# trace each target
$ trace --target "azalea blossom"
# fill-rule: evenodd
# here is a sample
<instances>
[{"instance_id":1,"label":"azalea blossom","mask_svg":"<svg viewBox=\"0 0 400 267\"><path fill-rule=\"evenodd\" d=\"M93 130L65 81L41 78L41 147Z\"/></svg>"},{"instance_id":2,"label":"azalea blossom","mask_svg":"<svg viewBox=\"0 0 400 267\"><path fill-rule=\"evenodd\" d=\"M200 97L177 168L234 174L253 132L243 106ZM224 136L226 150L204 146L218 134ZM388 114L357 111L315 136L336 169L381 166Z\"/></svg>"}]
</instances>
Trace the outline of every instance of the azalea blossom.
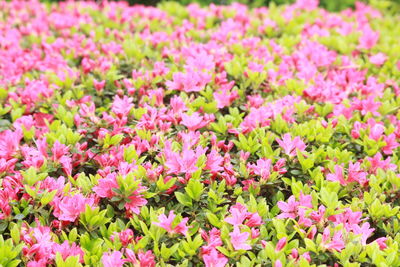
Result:
<instances>
[{"instance_id":1,"label":"azalea blossom","mask_svg":"<svg viewBox=\"0 0 400 267\"><path fill-rule=\"evenodd\" d=\"M248 232L241 232L238 226L234 226L234 231L229 234L231 238L230 240L235 250L249 250L252 248L251 245L248 244L247 241L250 235Z\"/></svg>"},{"instance_id":2,"label":"azalea blossom","mask_svg":"<svg viewBox=\"0 0 400 267\"><path fill-rule=\"evenodd\" d=\"M184 218L175 226L173 226L173 222L176 216L173 211L172 209L169 213L168 217L163 214L159 215L158 218L159 222L154 222L153 224L165 229L168 233L174 234L179 233L183 235L187 235L188 228L186 224L188 222L189 218Z\"/></svg>"},{"instance_id":3,"label":"azalea blossom","mask_svg":"<svg viewBox=\"0 0 400 267\"><path fill-rule=\"evenodd\" d=\"M285 133L287 134L284 134L282 139L276 138L276 140L280 146L284 150L285 154L289 155L290 156L294 156L296 155L296 151L297 149L302 152L303 151L305 150L306 146L304 142L297 136L296 137L292 139L290 133Z\"/></svg>"},{"instance_id":4,"label":"azalea blossom","mask_svg":"<svg viewBox=\"0 0 400 267\"><path fill-rule=\"evenodd\" d=\"M83 196L83 195L79 193L72 196L65 196L60 200L56 200L55 205L55 209L54 214L59 220L64 221L74 222L78 218L81 213L85 211L87 205L94 206L94 198L87 198Z\"/></svg>"},{"instance_id":5,"label":"azalea blossom","mask_svg":"<svg viewBox=\"0 0 400 267\"><path fill-rule=\"evenodd\" d=\"M102 263L104 267L122 267L126 261L126 259L122 259L122 253L119 251L112 251L114 252L104 253L101 259Z\"/></svg>"}]
</instances>

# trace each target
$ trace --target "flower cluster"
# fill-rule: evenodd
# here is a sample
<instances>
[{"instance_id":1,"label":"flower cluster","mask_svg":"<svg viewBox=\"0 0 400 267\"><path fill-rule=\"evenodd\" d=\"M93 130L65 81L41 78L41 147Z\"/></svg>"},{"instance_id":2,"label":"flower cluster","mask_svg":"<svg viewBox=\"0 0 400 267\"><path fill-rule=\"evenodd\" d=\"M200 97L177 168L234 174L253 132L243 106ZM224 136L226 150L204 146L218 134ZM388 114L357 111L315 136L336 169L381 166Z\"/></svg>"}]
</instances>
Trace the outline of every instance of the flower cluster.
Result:
<instances>
[{"instance_id":1,"label":"flower cluster","mask_svg":"<svg viewBox=\"0 0 400 267\"><path fill-rule=\"evenodd\" d=\"M290 5L250 8L241 4L201 7L195 4L184 6L166 0L157 7L129 6L125 2L92 1L47 3L13 0L0 3L0 266L133 266L137 267L166 266L400 266L400 193L399 155L400 139L400 54L398 14L393 14L389 4L373 7L360 2L352 9L331 13L318 7L318 0L298 0Z\"/></svg>"}]
</instances>

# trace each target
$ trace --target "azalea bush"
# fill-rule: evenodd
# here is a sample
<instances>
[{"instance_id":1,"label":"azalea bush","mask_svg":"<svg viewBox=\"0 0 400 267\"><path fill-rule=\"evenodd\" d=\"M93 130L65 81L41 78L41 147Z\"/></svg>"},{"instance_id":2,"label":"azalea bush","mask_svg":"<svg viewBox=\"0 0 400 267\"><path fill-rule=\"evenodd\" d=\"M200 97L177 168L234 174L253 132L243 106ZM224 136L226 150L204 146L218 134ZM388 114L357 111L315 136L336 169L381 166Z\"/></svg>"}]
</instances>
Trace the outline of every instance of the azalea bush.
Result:
<instances>
[{"instance_id":1,"label":"azalea bush","mask_svg":"<svg viewBox=\"0 0 400 267\"><path fill-rule=\"evenodd\" d=\"M387 2L377 8L361 3L340 13L331 13L319 7L317 0L300 0L290 5L250 8L240 4L201 7L195 3L185 7L175 3L164 3L156 7L130 6L126 3L65 2L57 4L43 4L33 1L0 1L0 266L7 266L247 266L400 266L399 159L400 119L400 69L399 16L389 11L391 7Z\"/></svg>"}]
</instances>

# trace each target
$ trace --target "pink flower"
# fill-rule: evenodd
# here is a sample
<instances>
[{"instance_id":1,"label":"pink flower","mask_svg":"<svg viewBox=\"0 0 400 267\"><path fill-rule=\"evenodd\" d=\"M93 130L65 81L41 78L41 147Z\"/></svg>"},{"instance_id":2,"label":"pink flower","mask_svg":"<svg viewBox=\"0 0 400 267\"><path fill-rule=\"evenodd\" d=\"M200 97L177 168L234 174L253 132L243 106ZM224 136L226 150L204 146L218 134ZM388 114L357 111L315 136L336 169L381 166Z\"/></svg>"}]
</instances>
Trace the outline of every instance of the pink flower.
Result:
<instances>
[{"instance_id":1,"label":"pink flower","mask_svg":"<svg viewBox=\"0 0 400 267\"><path fill-rule=\"evenodd\" d=\"M306 213L306 210L303 208L299 208L298 211L299 220L298 218L298 224L303 227L311 227L313 224L312 220L310 219Z\"/></svg>"},{"instance_id":2,"label":"pink flower","mask_svg":"<svg viewBox=\"0 0 400 267\"><path fill-rule=\"evenodd\" d=\"M188 73L176 72L173 75L173 81L167 81L166 84L169 90L175 90L187 92L187 93L192 92L197 92L202 91L207 83L211 82L212 77L211 75L201 71L198 71L188 70Z\"/></svg>"},{"instance_id":3,"label":"pink flower","mask_svg":"<svg viewBox=\"0 0 400 267\"><path fill-rule=\"evenodd\" d=\"M48 265L48 259L42 258L44 259L42 259L35 261L29 261L27 265L27 267L47 267Z\"/></svg>"},{"instance_id":4,"label":"pink flower","mask_svg":"<svg viewBox=\"0 0 400 267\"><path fill-rule=\"evenodd\" d=\"M133 98L125 96L122 97L122 98L117 95L118 96L115 96L111 109L119 118L122 118L128 115L133 107L135 106L132 104Z\"/></svg>"},{"instance_id":5,"label":"pink flower","mask_svg":"<svg viewBox=\"0 0 400 267\"><path fill-rule=\"evenodd\" d=\"M290 196L287 203L279 200L277 204L278 206L282 212L281 214L276 217L280 219L289 218L295 219L299 214L299 209L309 208L313 208L311 195L303 195L303 193L300 193L299 200L300 201L296 201L294 195Z\"/></svg>"},{"instance_id":6,"label":"pink flower","mask_svg":"<svg viewBox=\"0 0 400 267\"><path fill-rule=\"evenodd\" d=\"M206 170L210 170L212 173L216 173L223 170L223 167L221 166L223 163L223 157L214 149L212 149L210 153L207 155L207 159L205 168Z\"/></svg>"},{"instance_id":7,"label":"pink flower","mask_svg":"<svg viewBox=\"0 0 400 267\"><path fill-rule=\"evenodd\" d=\"M252 170L253 170L254 173L260 176L262 180L268 180L270 176L271 166L271 159L259 159L258 161L257 159L257 164L248 164L247 167Z\"/></svg>"},{"instance_id":8,"label":"pink flower","mask_svg":"<svg viewBox=\"0 0 400 267\"><path fill-rule=\"evenodd\" d=\"M208 236L207 232L201 229L199 231L202 237L207 243L207 245L203 245L201 248L201 252L204 256L204 254L209 254L211 250L212 250L219 246L222 246L223 243L220 237L220 232L217 228L213 228L209 231L209 235Z\"/></svg>"},{"instance_id":9,"label":"pink flower","mask_svg":"<svg viewBox=\"0 0 400 267\"><path fill-rule=\"evenodd\" d=\"M132 230L131 229L127 229L118 233L114 233L111 237L112 237L112 241L114 241L114 237L117 235L123 246L127 246L134 238L134 235Z\"/></svg>"},{"instance_id":10,"label":"pink flower","mask_svg":"<svg viewBox=\"0 0 400 267\"><path fill-rule=\"evenodd\" d=\"M287 243L287 237L284 237L280 239L277 244L275 250L277 252L281 251L286 245Z\"/></svg>"},{"instance_id":11,"label":"pink flower","mask_svg":"<svg viewBox=\"0 0 400 267\"><path fill-rule=\"evenodd\" d=\"M127 261L132 263L134 267L153 267L156 265L155 258L155 257L152 251L150 250L146 251L145 253L141 251L139 251L137 257L136 256L134 252L130 249L125 249L125 253L127 258Z\"/></svg>"},{"instance_id":12,"label":"pink flower","mask_svg":"<svg viewBox=\"0 0 400 267\"><path fill-rule=\"evenodd\" d=\"M344 212L335 215L329 216L329 220L333 222L335 226L340 225L338 224L343 224L345 229L348 231L351 231L353 226L358 224L361 222L362 212L355 212L350 209L351 208L346 208Z\"/></svg>"},{"instance_id":13,"label":"pink flower","mask_svg":"<svg viewBox=\"0 0 400 267\"><path fill-rule=\"evenodd\" d=\"M387 248L387 246L385 242L386 242L387 238L386 237L382 237L377 239L373 242L377 242L381 250L383 250Z\"/></svg>"},{"instance_id":14,"label":"pink flower","mask_svg":"<svg viewBox=\"0 0 400 267\"><path fill-rule=\"evenodd\" d=\"M371 63L377 66L381 66L382 65L386 62L387 58L387 57L384 53L380 52L374 55L369 57L369 59Z\"/></svg>"},{"instance_id":15,"label":"pink flower","mask_svg":"<svg viewBox=\"0 0 400 267\"><path fill-rule=\"evenodd\" d=\"M170 149L166 148L164 152L166 159L165 165L167 168L169 174L178 174L182 173L191 174L196 171L197 171L198 167L196 165L198 158L206 152L207 148L203 148L200 146L198 146L195 151L188 149L183 149L182 153L172 152Z\"/></svg>"},{"instance_id":16,"label":"pink flower","mask_svg":"<svg viewBox=\"0 0 400 267\"><path fill-rule=\"evenodd\" d=\"M393 150L397 148L400 144L396 141L396 135L393 133L387 136L384 136L384 140L386 144L382 149L383 153L387 155L393 154Z\"/></svg>"},{"instance_id":17,"label":"pink flower","mask_svg":"<svg viewBox=\"0 0 400 267\"><path fill-rule=\"evenodd\" d=\"M235 250L249 250L252 248L251 245L248 244L247 241L250 235L251 234L247 232L241 233L239 228L238 226L234 226L234 231L229 234L231 238L231 242Z\"/></svg>"},{"instance_id":18,"label":"pink flower","mask_svg":"<svg viewBox=\"0 0 400 267\"><path fill-rule=\"evenodd\" d=\"M357 120L354 124L353 129L351 131L351 135L354 139L358 139L360 136L360 129L362 129L362 124L358 121Z\"/></svg>"},{"instance_id":19,"label":"pink flower","mask_svg":"<svg viewBox=\"0 0 400 267\"><path fill-rule=\"evenodd\" d=\"M397 169L397 167L396 165L391 163L391 158L389 157L384 160L382 160L382 154L378 152L374 157L368 157L364 160L368 162L369 162L371 166L369 171L374 174L376 174L377 169L381 168L383 170L393 170L393 171Z\"/></svg>"},{"instance_id":20,"label":"pink flower","mask_svg":"<svg viewBox=\"0 0 400 267\"><path fill-rule=\"evenodd\" d=\"M284 149L285 154L289 155L290 156L295 156L296 154L296 149L299 149L300 151L304 151L306 147L305 143L297 136L292 140L290 133L285 133L282 139L276 138L276 140L280 146L280 147Z\"/></svg>"},{"instance_id":21,"label":"pink flower","mask_svg":"<svg viewBox=\"0 0 400 267\"><path fill-rule=\"evenodd\" d=\"M128 212L129 213L140 214L140 207L144 206L147 204L147 200L139 193L144 189L145 191L145 187L140 188L142 189L136 190L129 198L128 196L129 202L125 203L125 208Z\"/></svg>"},{"instance_id":22,"label":"pink flower","mask_svg":"<svg viewBox=\"0 0 400 267\"><path fill-rule=\"evenodd\" d=\"M376 141L377 141L381 138L383 133L384 133L385 129L385 127L383 125L379 124L375 124L375 125L371 127L369 137L370 138Z\"/></svg>"},{"instance_id":23,"label":"pink flower","mask_svg":"<svg viewBox=\"0 0 400 267\"><path fill-rule=\"evenodd\" d=\"M75 256L79 255L79 260L82 264L83 262L84 253L82 249L73 242L70 246L69 243L66 239L60 246L60 244L56 244L53 246L54 252L55 253L59 251L62 257L64 261L65 260L70 256Z\"/></svg>"},{"instance_id":24,"label":"pink flower","mask_svg":"<svg viewBox=\"0 0 400 267\"><path fill-rule=\"evenodd\" d=\"M230 209L231 217L225 218L225 221L235 226L241 225L248 215L249 214L246 207L239 203L235 204L237 205L231 207Z\"/></svg>"},{"instance_id":25,"label":"pink flower","mask_svg":"<svg viewBox=\"0 0 400 267\"><path fill-rule=\"evenodd\" d=\"M284 167L286 163L286 159L282 158L278 160L273 167L273 171L280 173L278 174L283 174L287 172L286 168L284 168Z\"/></svg>"},{"instance_id":26,"label":"pink flower","mask_svg":"<svg viewBox=\"0 0 400 267\"><path fill-rule=\"evenodd\" d=\"M95 89L97 92L101 92L103 89L106 83L106 81L105 80L99 81L98 82L95 78L93 81L93 86L94 84Z\"/></svg>"},{"instance_id":27,"label":"pink flower","mask_svg":"<svg viewBox=\"0 0 400 267\"><path fill-rule=\"evenodd\" d=\"M354 224L352 227L352 231L356 234L360 234L361 236L361 243L362 245L366 245L366 242L369 236L374 232L375 228L370 228L370 224L367 222L363 224L362 224L361 228L358 224Z\"/></svg>"},{"instance_id":28,"label":"pink flower","mask_svg":"<svg viewBox=\"0 0 400 267\"><path fill-rule=\"evenodd\" d=\"M117 182L116 179L116 174L114 173L110 173L104 178L99 179L98 181L98 185L94 187L93 186L93 190L99 197L104 198L111 198L116 194L111 190L119 187Z\"/></svg>"},{"instance_id":29,"label":"pink flower","mask_svg":"<svg viewBox=\"0 0 400 267\"><path fill-rule=\"evenodd\" d=\"M306 10L310 11L318 8L319 2L319 0L297 0L294 5L297 8Z\"/></svg>"},{"instance_id":30,"label":"pink flower","mask_svg":"<svg viewBox=\"0 0 400 267\"><path fill-rule=\"evenodd\" d=\"M263 223L261 216L257 213L249 213L251 214L247 216L247 222L244 224L247 225L249 227L254 227L262 225Z\"/></svg>"},{"instance_id":31,"label":"pink flower","mask_svg":"<svg viewBox=\"0 0 400 267\"><path fill-rule=\"evenodd\" d=\"M255 239L259 237L260 235L260 230L256 229L257 228L252 228L251 231L251 239Z\"/></svg>"},{"instance_id":32,"label":"pink flower","mask_svg":"<svg viewBox=\"0 0 400 267\"><path fill-rule=\"evenodd\" d=\"M179 224L174 227L172 225L174 220L176 216L173 211L172 209L169 213L168 217L167 217L163 214L159 215L158 218L159 222L153 222L153 224L165 229L167 232L172 234L179 233L183 235L187 235L188 228L186 224L189 218L183 218Z\"/></svg>"},{"instance_id":33,"label":"pink flower","mask_svg":"<svg viewBox=\"0 0 400 267\"><path fill-rule=\"evenodd\" d=\"M16 163L18 162L18 159L14 158L14 159L7 160L3 158L0 158L0 173L5 173L13 171Z\"/></svg>"},{"instance_id":34,"label":"pink flower","mask_svg":"<svg viewBox=\"0 0 400 267\"><path fill-rule=\"evenodd\" d=\"M275 261L274 266L275 267L282 267L283 266L281 261L279 259Z\"/></svg>"},{"instance_id":35,"label":"pink flower","mask_svg":"<svg viewBox=\"0 0 400 267\"><path fill-rule=\"evenodd\" d=\"M324 218L326 209L325 206L321 205L320 205L318 209L318 211L314 211L310 213L310 218L316 222L318 223L322 221Z\"/></svg>"},{"instance_id":36,"label":"pink flower","mask_svg":"<svg viewBox=\"0 0 400 267\"><path fill-rule=\"evenodd\" d=\"M335 172L327 175L327 180L332 181L336 181L340 183L341 185L345 186L350 182L346 180L345 181L344 176L343 167L339 165L336 165L334 168Z\"/></svg>"},{"instance_id":37,"label":"pink flower","mask_svg":"<svg viewBox=\"0 0 400 267\"><path fill-rule=\"evenodd\" d=\"M369 112L370 112L375 116L380 116L380 114L378 111L378 110L382 103L380 102L375 101L374 96L371 96L366 99L359 101L359 105L358 110L361 110L361 114L364 116Z\"/></svg>"},{"instance_id":38,"label":"pink flower","mask_svg":"<svg viewBox=\"0 0 400 267\"><path fill-rule=\"evenodd\" d=\"M81 193L70 196L64 196L61 201L55 201L56 203L56 208L54 212L54 216L56 216L59 220L73 222L79 217L80 213L84 212L86 208L86 205L93 206L95 201L91 198L85 198Z\"/></svg>"},{"instance_id":39,"label":"pink flower","mask_svg":"<svg viewBox=\"0 0 400 267\"><path fill-rule=\"evenodd\" d=\"M174 95L175 96L171 98L170 102L170 106L175 114L180 114L188 109L185 103L180 96Z\"/></svg>"},{"instance_id":40,"label":"pink flower","mask_svg":"<svg viewBox=\"0 0 400 267\"><path fill-rule=\"evenodd\" d=\"M213 93L214 100L217 102L217 108L220 109L231 105L235 100L239 98L239 95L237 90L230 90L234 84L234 80L230 82L221 86L221 88Z\"/></svg>"},{"instance_id":41,"label":"pink flower","mask_svg":"<svg viewBox=\"0 0 400 267\"><path fill-rule=\"evenodd\" d=\"M348 180L349 182L353 182L354 181L359 183L360 185L365 186L368 182L367 176L367 172L361 170L360 166L361 166L360 162L356 162L354 165L351 161L349 164L348 171Z\"/></svg>"},{"instance_id":42,"label":"pink flower","mask_svg":"<svg viewBox=\"0 0 400 267\"><path fill-rule=\"evenodd\" d=\"M21 132L13 132L9 130L4 130L6 131L0 132L0 158L3 158L7 160L11 159L15 154L18 150L19 144L22 138L23 137Z\"/></svg>"},{"instance_id":43,"label":"pink flower","mask_svg":"<svg viewBox=\"0 0 400 267\"><path fill-rule=\"evenodd\" d=\"M203 260L206 267L223 267L228 263L228 259L223 254L218 252L215 248L212 248L207 254L203 254Z\"/></svg>"},{"instance_id":44,"label":"pink flower","mask_svg":"<svg viewBox=\"0 0 400 267\"><path fill-rule=\"evenodd\" d=\"M378 41L379 37L379 33L374 31L369 27L365 27L362 31L362 35L359 39L359 46L357 46L361 49L370 49L375 46Z\"/></svg>"},{"instance_id":45,"label":"pink flower","mask_svg":"<svg viewBox=\"0 0 400 267\"><path fill-rule=\"evenodd\" d=\"M24 229L22 229L22 234L21 239L27 244L32 246L24 248L24 255L30 257L34 256L35 260L45 260L45 262L53 257L54 255L53 251L55 243L52 240L51 230L50 227L44 226L39 226L35 228L31 228L27 231Z\"/></svg>"},{"instance_id":46,"label":"pink flower","mask_svg":"<svg viewBox=\"0 0 400 267\"><path fill-rule=\"evenodd\" d=\"M326 249L331 250L335 250L339 252L341 252L342 249L345 248L345 244L342 237L342 233L341 231L335 232L332 238L330 236L330 230L329 228L325 228L322 238L322 244Z\"/></svg>"},{"instance_id":47,"label":"pink flower","mask_svg":"<svg viewBox=\"0 0 400 267\"><path fill-rule=\"evenodd\" d=\"M208 122L204 121L204 117L197 112L192 113L194 114L188 115L186 113L182 114L182 120L181 124L185 126L190 130L188 131L195 131L207 125L207 123Z\"/></svg>"},{"instance_id":48,"label":"pink flower","mask_svg":"<svg viewBox=\"0 0 400 267\"><path fill-rule=\"evenodd\" d=\"M278 201L277 205L282 212L277 218L282 219L286 218L290 218L294 219L298 216L297 215L298 202L296 201L294 196L290 196L287 203L282 201Z\"/></svg>"},{"instance_id":49,"label":"pink flower","mask_svg":"<svg viewBox=\"0 0 400 267\"><path fill-rule=\"evenodd\" d=\"M122 259L122 253L119 251L115 251L108 253L104 253L101 259L102 263L104 267L122 267L127 260L126 259Z\"/></svg>"}]
</instances>

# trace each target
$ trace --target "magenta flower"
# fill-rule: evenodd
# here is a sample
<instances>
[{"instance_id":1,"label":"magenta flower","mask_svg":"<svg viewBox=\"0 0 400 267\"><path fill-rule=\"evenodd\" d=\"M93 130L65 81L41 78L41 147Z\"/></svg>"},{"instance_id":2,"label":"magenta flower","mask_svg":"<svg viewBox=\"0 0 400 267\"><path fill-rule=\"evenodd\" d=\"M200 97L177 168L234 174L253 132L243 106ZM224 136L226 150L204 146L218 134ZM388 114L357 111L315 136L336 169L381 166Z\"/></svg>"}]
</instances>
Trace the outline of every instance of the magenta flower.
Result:
<instances>
[{"instance_id":1,"label":"magenta flower","mask_svg":"<svg viewBox=\"0 0 400 267\"><path fill-rule=\"evenodd\" d=\"M350 182L354 182L352 181L358 182L361 186L365 186L368 182L367 176L367 172L363 171L360 166L361 166L360 162L356 162L354 165L351 161L349 164L348 171L348 181Z\"/></svg>"},{"instance_id":2,"label":"magenta flower","mask_svg":"<svg viewBox=\"0 0 400 267\"><path fill-rule=\"evenodd\" d=\"M299 214L299 210L301 209L308 208L313 208L311 195L303 195L303 193L300 193L299 200L297 202L294 195L290 196L287 202L280 201L279 200L277 204L280 209L282 213L276 217L280 219L289 218L295 219Z\"/></svg>"},{"instance_id":3,"label":"magenta flower","mask_svg":"<svg viewBox=\"0 0 400 267\"><path fill-rule=\"evenodd\" d=\"M70 246L69 243L66 239L61 245L59 244L55 244L53 247L55 255L59 251L62 257L64 261L65 260L70 256L75 256L79 255L79 260L82 264L83 262L84 253L82 249L74 243L73 242Z\"/></svg>"},{"instance_id":4,"label":"magenta flower","mask_svg":"<svg viewBox=\"0 0 400 267\"><path fill-rule=\"evenodd\" d=\"M397 169L397 167L396 165L391 163L391 159L392 158L388 157L384 160L382 160L382 154L378 152L377 154L376 154L372 157L368 157L364 160L371 164L369 165L371 166L369 170L371 173L376 174L376 171L380 168L383 170L393 170L393 171Z\"/></svg>"},{"instance_id":5,"label":"magenta flower","mask_svg":"<svg viewBox=\"0 0 400 267\"><path fill-rule=\"evenodd\" d=\"M94 204L94 199L92 198L87 198L83 196L83 195L79 193L72 196L65 196L60 200L62 201L55 201L56 203L56 208L54 212L54 214L59 220L73 222L79 217L80 213L84 212L86 208L86 205L93 206Z\"/></svg>"},{"instance_id":6,"label":"magenta flower","mask_svg":"<svg viewBox=\"0 0 400 267\"><path fill-rule=\"evenodd\" d=\"M230 212L232 216L225 218L225 221L235 226L241 225L243 222L247 217L249 213L247 212L247 208L238 203L234 206L230 208Z\"/></svg>"},{"instance_id":7,"label":"magenta flower","mask_svg":"<svg viewBox=\"0 0 400 267\"><path fill-rule=\"evenodd\" d=\"M13 132L9 130L5 130L7 131L0 132L0 158L3 158L7 160L11 159L14 156L18 149L20 141L23 137L21 132Z\"/></svg>"},{"instance_id":8,"label":"magenta flower","mask_svg":"<svg viewBox=\"0 0 400 267\"><path fill-rule=\"evenodd\" d=\"M117 182L116 179L116 173L110 173L104 178L99 179L98 181L98 185L94 187L93 186L93 190L99 197L104 198L111 198L116 194L111 190L119 187Z\"/></svg>"},{"instance_id":9,"label":"magenta flower","mask_svg":"<svg viewBox=\"0 0 400 267\"><path fill-rule=\"evenodd\" d=\"M196 165L198 158L206 152L207 148L203 148L198 146L195 151L189 149L185 149L180 153L176 152L172 152L172 151L166 148L164 152L166 159L165 165L167 168L169 174L178 174L182 173L191 174L196 171L197 171L198 167Z\"/></svg>"},{"instance_id":10,"label":"magenta flower","mask_svg":"<svg viewBox=\"0 0 400 267\"><path fill-rule=\"evenodd\" d=\"M275 251L278 252L280 251L286 246L287 242L287 237L284 237L280 239L279 240L276 246Z\"/></svg>"},{"instance_id":11,"label":"magenta flower","mask_svg":"<svg viewBox=\"0 0 400 267\"><path fill-rule=\"evenodd\" d=\"M283 266L281 261L279 259L275 261L274 266L275 267L282 267Z\"/></svg>"},{"instance_id":12,"label":"magenta flower","mask_svg":"<svg viewBox=\"0 0 400 267\"><path fill-rule=\"evenodd\" d=\"M370 138L376 141L378 141L382 136L385 130L385 127L383 125L379 124L375 124L375 125L371 127L369 137Z\"/></svg>"},{"instance_id":13,"label":"magenta flower","mask_svg":"<svg viewBox=\"0 0 400 267\"><path fill-rule=\"evenodd\" d=\"M381 250L383 250L387 248L387 247L386 243L387 239L386 237L381 237L377 239L372 242L377 242Z\"/></svg>"},{"instance_id":14,"label":"magenta flower","mask_svg":"<svg viewBox=\"0 0 400 267\"><path fill-rule=\"evenodd\" d=\"M290 196L287 203L279 200L277 204L282 213L276 218L282 219L286 218L290 218L294 219L298 216L297 215L298 202L296 201L294 196Z\"/></svg>"},{"instance_id":15,"label":"magenta flower","mask_svg":"<svg viewBox=\"0 0 400 267\"><path fill-rule=\"evenodd\" d=\"M211 75L201 71L196 71L190 70L186 73L178 72L173 73L173 80L171 81L167 81L166 84L169 90L175 90L187 92L187 93L192 92L197 92L202 91L207 83L211 82L212 75L211 77Z\"/></svg>"},{"instance_id":16,"label":"magenta flower","mask_svg":"<svg viewBox=\"0 0 400 267\"><path fill-rule=\"evenodd\" d=\"M210 170L212 173L216 173L223 170L223 166L222 168L224 158L215 150L213 148L210 153L207 155L207 159L205 168L206 170Z\"/></svg>"},{"instance_id":17,"label":"magenta flower","mask_svg":"<svg viewBox=\"0 0 400 267\"><path fill-rule=\"evenodd\" d=\"M125 249L125 253L127 258L127 261L133 264L133 266L138 267L153 267L156 265L154 253L150 250L149 250L145 252L139 251L136 256L134 252L130 249Z\"/></svg>"},{"instance_id":18,"label":"magenta flower","mask_svg":"<svg viewBox=\"0 0 400 267\"><path fill-rule=\"evenodd\" d=\"M95 78L93 81L93 84L96 91L101 92L103 89L106 83L106 81L105 80L99 81L98 82Z\"/></svg>"},{"instance_id":19,"label":"magenta flower","mask_svg":"<svg viewBox=\"0 0 400 267\"><path fill-rule=\"evenodd\" d=\"M361 243L362 245L366 245L367 239L371 236L375 229L376 228L370 228L370 224L367 222L365 223L363 223L361 227L357 224L354 224L352 227L352 231L356 234L361 235Z\"/></svg>"},{"instance_id":20,"label":"magenta flower","mask_svg":"<svg viewBox=\"0 0 400 267\"><path fill-rule=\"evenodd\" d=\"M140 194L141 191L145 189L145 187L141 187L143 188L137 190L129 197L128 198L129 202L126 203L125 206L124 206L127 211L130 211L127 213L132 213L137 215L140 214L140 209L141 207L146 205L147 204L147 200L141 195Z\"/></svg>"},{"instance_id":21,"label":"magenta flower","mask_svg":"<svg viewBox=\"0 0 400 267\"><path fill-rule=\"evenodd\" d=\"M334 170L336 171L333 173L331 173L327 175L327 180L332 181L336 181L340 183L341 185L345 186L350 182L344 179L344 174L343 167L339 165L335 165Z\"/></svg>"},{"instance_id":22,"label":"magenta flower","mask_svg":"<svg viewBox=\"0 0 400 267\"><path fill-rule=\"evenodd\" d=\"M224 255L220 253L214 248L207 253L208 254L203 254L203 260L206 267L225 267L228 262L228 258L224 256Z\"/></svg>"},{"instance_id":23,"label":"magenta flower","mask_svg":"<svg viewBox=\"0 0 400 267\"><path fill-rule=\"evenodd\" d=\"M209 232L209 234L207 234L207 232L201 229L199 231L202 237L207 243L207 245L203 245L201 248L201 254L210 254L211 251L217 247L223 245L223 243L220 236L220 231L216 228L212 228Z\"/></svg>"},{"instance_id":24,"label":"magenta flower","mask_svg":"<svg viewBox=\"0 0 400 267\"><path fill-rule=\"evenodd\" d=\"M104 267L122 267L127 260L126 259L122 259L122 253L119 251L112 251L114 252L104 253L101 259L101 261Z\"/></svg>"},{"instance_id":25,"label":"magenta flower","mask_svg":"<svg viewBox=\"0 0 400 267\"><path fill-rule=\"evenodd\" d=\"M324 219L326 210L325 206L321 205L320 205L318 209L318 211L312 211L310 214L310 218L316 222L317 223L319 223Z\"/></svg>"},{"instance_id":26,"label":"magenta flower","mask_svg":"<svg viewBox=\"0 0 400 267\"><path fill-rule=\"evenodd\" d=\"M249 213L249 215L247 217L247 221L244 223L249 227L256 227L261 225L265 222L263 222L261 216L257 213Z\"/></svg>"},{"instance_id":27,"label":"magenta flower","mask_svg":"<svg viewBox=\"0 0 400 267\"><path fill-rule=\"evenodd\" d=\"M121 243L123 246L127 246L134 238L134 235L132 230L131 229L127 229L117 233L119 232L115 232L111 237L111 240L114 241L115 237L118 237L121 242Z\"/></svg>"},{"instance_id":28,"label":"magenta flower","mask_svg":"<svg viewBox=\"0 0 400 267\"><path fill-rule=\"evenodd\" d=\"M329 250L335 250L339 252L341 252L342 249L345 248L345 244L343 240L342 233L341 231L334 232L334 234L332 238L330 236L330 230L329 228L325 228L322 237L322 246Z\"/></svg>"},{"instance_id":29,"label":"magenta flower","mask_svg":"<svg viewBox=\"0 0 400 267\"><path fill-rule=\"evenodd\" d=\"M114 99L111 110L120 118L122 118L128 115L130 111L134 106L132 103L133 99L133 98L125 96L122 97L122 98L117 95Z\"/></svg>"},{"instance_id":30,"label":"magenta flower","mask_svg":"<svg viewBox=\"0 0 400 267\"><path fill-rule=\"evenodd\" d=\"M37 260L46 262L51 259L54 255L53 251L56 243L52 239L51 231L50 227L40 225L34 228L31 228L27 231L23 228L21 239L31 246L25 247L24 255L29 257L33 257Z\"/></svg>"},{"instance_id":31,"label":"magenta flower","mask_svg":"<svg viewBox=\"0 0 400 267\"><path fill-rule=\"evenodd\" d=\"M174 226L173 227L173 222L176 216L173 211L172 209L169 213L168 217L163 214L159 215L158 218L159 222L153 222L153 224L165 229L168 233L173 234L179 233L183 235L187 235L188 228L186 224L189 218L184 218L180 221L178 225Z\"/></svg>"},{"instance_id":32,"label":"magenta flower","mask_svg":"<svg viewBox=\"0 0 400 267\"><path fill-rule=\"evenodd\" d=\"M305 143L297 136L293 139L291 137L290 133L285 133L287 134L284 134L282 139L276 138L276 140L280 146L284 150L285 154L289 155L290 156L295 156L296 154L296 149L299 149L300 151L304 151L306 147Z\"/></svg>"},{"instance_id":33,"label":"magenta flower","mask_svg":"<svg viewBox=\"0 0 400 267\"><path fill-rule=\"evenodd\" d=\"M270 176L271 166L272 166L271 161L271 159L259 159L256 164L248 164L247 167L255 173L255 174L260 176L262 180L268 180Z\"/></svg>"},{"instance_id":34,"label":"magenta flower","mask_svg":"<svg viewBox=\"0 0 400 267\"><path fill-rule=\"evenodd\" d=\"M379 37L379 33L374 31L369 27L365 27L362 31L362 34L360 38L359 39L359 48L364 49L370 49L375 46L378 41Z\"/></svg>"},{"instance_id":35,"label":"magenta flower","mask_svg":"<svg viewBox=\"0 0 400 267\"><path fill-rule=\"evenodd\" d=\"M204 121L204 117L199 114L198 112L194 112L194 113L190 115L186 114L187 113L182 114L182 120L181 124L185 126L190 130L188 131L195 131L207 125L207 123L208 122Z\"/></svg>"},{"instance_id":36,"label":"magenta flower","mask_svg":"<svg viewBox=\"0 0 400 267\"><path fill-rule=\"evenodd\" d=\"M384 136L384 140L386 144L382 149L383 153L387 155L389 155L393 154L393 150L400 146L396 139L396 135L392 133L393 134L387 135L389 136Z\"/></svg>"},{"instance_id":37,"label":"magenta flower","mask_svg":"<svg viewBox=\"0 0 400 267\"><path fill-rule=\"evenodd\" d=\"M369 57L370 62L373 64L377 66L381 66L382 65L386 62L387 58L387 56L383 53L380 52L376 54Z\"/></svg>"},{"instance_id":38,"label":"magenta flower","mask_svg":"<svg viewBox=\"0 0 400 267\"><path fill-rule=\"evenodd\" d=\"M229 234L231 238L231 242L235 250L250 250L252 247L247 242L250 235L250 233L246 232L241 233L239 228L238 226L234 226L234 231Z\"/></svg>"}]
</instances>

